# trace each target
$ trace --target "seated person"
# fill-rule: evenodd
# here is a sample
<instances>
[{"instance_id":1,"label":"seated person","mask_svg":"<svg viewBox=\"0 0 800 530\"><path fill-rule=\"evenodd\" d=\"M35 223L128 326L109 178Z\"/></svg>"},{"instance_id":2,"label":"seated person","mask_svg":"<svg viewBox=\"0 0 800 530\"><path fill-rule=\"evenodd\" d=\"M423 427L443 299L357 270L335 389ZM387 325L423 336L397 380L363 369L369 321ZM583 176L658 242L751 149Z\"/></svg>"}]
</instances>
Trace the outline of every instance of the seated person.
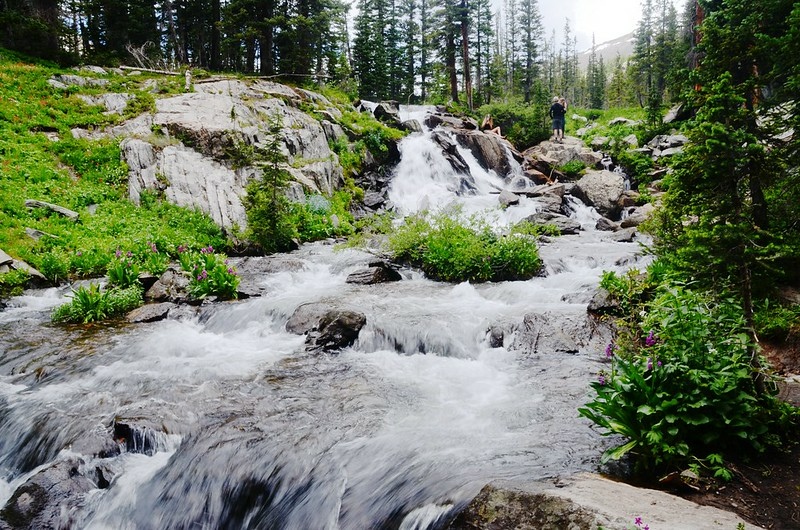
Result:
<instances>
[{"instance_id":1,"label":"seated person","mask_svg":"<svg viewBox=\"0 0 800 530\"><path fill-rule=\"evenodd\" d=\"M487 114L484 118L481 125L481 130L487 131L502 137L501 130L499 126L495 127L493 123L493 118L492 120L491 114Z\"/></svg>"}]
</instances>

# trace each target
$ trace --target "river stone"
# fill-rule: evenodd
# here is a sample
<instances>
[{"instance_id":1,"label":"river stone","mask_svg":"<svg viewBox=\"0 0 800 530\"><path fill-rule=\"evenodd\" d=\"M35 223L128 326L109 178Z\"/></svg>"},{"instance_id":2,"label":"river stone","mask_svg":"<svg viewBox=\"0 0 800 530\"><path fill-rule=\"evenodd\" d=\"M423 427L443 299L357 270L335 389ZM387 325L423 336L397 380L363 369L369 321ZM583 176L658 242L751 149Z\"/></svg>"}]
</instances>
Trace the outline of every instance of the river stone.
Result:
<instances>
[{"instance_id":1,"label":"river stone","mask_svg":"<svg viewBox=\"0 0 800 530\"><path fill-rule=\"evenodd\" d=\"M16 490L0 512L1 527L16 529L53 528L72 528L76 525L67 514L82 504L84 495L98 486L93 481L86 477L81 469L82 460L71 458L56 463L38 472Z\"/></svg>"},{"instance_id":2,"label":"river stone","mask_svg":"<svg viewBox=\"0 0 800 530\"><path fill-rule=\"evenodd\" d=\"M522 326L520 329L520 335L524 335L528 343L525 352L530 354L549 353L559 352L562 353L577 353L579 348L575 341L558 325L553 323L550 316L533 313L524 315Z\"/></svg>"},{"instance_id":3,"label":"river stone","mask_svg":"<svg viewBox=\"0 0 800 530\"><path fill-rule=\"evenodd\" d=\"M144 297L145 301L184 303L190 301L190 297L187 290L189 283L189 278L181 271L174 267L169 267L161 276L158 281L155 282L152 287L145 292Z\"/></svg>"},{"instance_id":4,"label":"river stone","mask_svg":"<svg viewBox=\"0 0 800 530\"><path fill-rule=\"evenodd\" d=\"M556 195L544 194L537 197L536 202L541 205L542 212L548 212L558 214L562 213L562 208L563 202L562 198ZM562 232L565 233L576 233L580 228L580 224L576 222L573 226L571 223L569 228L565 227L569 230L575 230L568 232Z\"/></svg>"},{"instance_id":5,"label":"river stone","mask_svg":"<svg viewBox=\"0 0 800 530\"><path fill-rule=\"evenodd\" d=\"M601 215L614 219L619 215L619 209L618 200L625 190L624 180L622 176L613 172L604 170L589 170L576 184L572 190L572 194L580 199L589 206L595 207Z\"/></svg>"},{"instance_id":6,"label":"river stone","mask_svg":"<svg viewBox=\"0 0 800 530\"><path fill-rule=\"evenodd\" d=\"M168 317L169 311L176 305L168 302L160 302L162 303L150 304L146 304L129 312L126 316L126 320L133 323L143 323L154 322L166 319Z\"/></svg>"},{"instance_id":7,"label":"river stone","mask_svg":"<svg viewBox=\"0 0 800 530\"><path fill-rule=\"evenodd\" d=\"M601 216L597 221L595 225L595 229L601 231L615 231L620 228L619 224L606 218Z\"/></svg>"},{"instance_id":8,"label":"river stone","mask_svg":"<svg viewBox=\"0 0 800 530\"><path fill-rule=\"evenodd\" d=\"M333 352L352 345L356 340L361 330L366 323L366 316L361 312L346 310L329 310L322 316L315 329L308 333L306 337L306 350L313 352Z\"/></svg>"},{"instance_id":9,"label":"river stone","mask_svg":"<svg viewBox=\"0 0 800 530\"><path fill-rule=\"evenodd\" d=\"M635 208L633 212L626 218L621 221L620 226L623 228L637 227L651 216L655 209L652 203L648 203L639 207Z\"/></svg>"},{"instance_id":10,"label":"river stone","mask_svg":"<svg viewBox=\"0 0 800 530\"><path fill-rule=\"evenodd\" d=\"M636 487L594 474L582 473L558 483L536 482L529 483L503 482L487 485L448 527L452 530L489 529L498 530L560 530L564 529L585 530L604 528L633 528L635 519L640 516L643 523L654 529L685 530L726 530L739 528L757 530L761 528L744 521L734 514L709 506L702 506L662 491Z\"/></svg>"},{"instance_id":11,"label":"river stone","mask_svg":"<svg viewBox=\"0 0 800 530\"><path fill-rule=\"evenodd\" d=\"M597 315L605 315L617 313L620 309L620 303L605 289L598 286L587 307L587 312Z\"/></svg>"},{"instance_id":12,"label":"river stone","mask_svg":"<svg viewBox=\"0 0 800 530\"><path fill-rule=\"evenodd\" d=\"M502 190L498 197L499 202L502 207L506 207L519 204L520 200L519 196L508 190Z\"/></svg>"},{"instance_id":13,"label":"river stone","mask_svg":"<svg viewBox=\"0 0 800 530\"><path fill-rule=\"evenodd\" d=\"M628 228L621 229L610 236L613 241L622 242L633 242L637 235L637 231L636 227L630 227Z\"/></svg>"},{"instance_id":14,"label":"river stone","mask_svg":"<svg viewBox=\"0 0 800 530\"><path fill-rule=\"evenodd\" d=\"M559 231L560 235L573 235L578 233L581 229L580 223L564 215L548 211L543 211L531 215L523 220L535 225L554 225Z\"/></svg>"},{"instance_id":15,"label":"river stone","mask_svg":"<svg viewBox=\"0 0 800 530\"><path fill-rule=\"evenodd\" d=\"M369 265L368 268L356 271L347 276L346 283L366 285L381 283L398 281L402 280L402 276L386 262L380 261Z\"/></svg>"}]
</instances>

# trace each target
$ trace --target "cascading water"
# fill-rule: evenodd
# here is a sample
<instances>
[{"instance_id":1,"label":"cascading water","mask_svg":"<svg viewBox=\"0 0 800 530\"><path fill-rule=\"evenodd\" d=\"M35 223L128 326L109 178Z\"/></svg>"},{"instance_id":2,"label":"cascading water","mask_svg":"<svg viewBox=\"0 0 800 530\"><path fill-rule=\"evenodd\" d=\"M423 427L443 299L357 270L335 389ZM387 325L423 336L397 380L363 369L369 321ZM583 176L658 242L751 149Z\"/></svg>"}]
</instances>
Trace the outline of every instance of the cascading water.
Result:
<instances>
[{"instance_id":1,"label":"cascading water","mask_svg":"<svg viewBox=\"0 0 800 530\"><path fill-rule=\"evenodd\" d=\"M585 229L580 235L555 238L540 249L549 274L528 281L454 285L430 281L414 271L404 271L404 281L366 286L345 283L346 276L369 260L369 254L354 250L335 252L329 244L311 244L292 254L295 266L262 276L264 297L212 306L193 317L146 324L82 329L48 324L50 309L65 300L63 290L29 292L0 314L0 475L0 503L31 477L58 462L80 462L77 472L96 478L94 486L66 496L60 520L78 529L280 528L293 529L436 528L493 479L539 479L593 468L603 443L575 411L586 399L586 383L598 369L599 352L524 354L511 348L493 347L486 332L496 323L521 321L525 314L538 313L565 319L585 316L587 298L604 270L620 270L636 260L637 245L611 242L593 228L597 214L573 201L573 215ZM460 151L473 173L476 193L459 196L459 180L427 133L410 136L401 143L402 160L391 185L390 200L403 215L456 203L468 213L481 213L501 225L509 225L539 210L536 200L523 197L519 205L501 211L492 192L505 185L502 179L482 169L467 150ZM356 345L334 356L305 353L302 337L284 332L283 325L296 307L310 301L357 308L368 316ZM122 452L97 453L98 442L116 421L115 436L126 440Z\"/></svg>"}]
</instances>

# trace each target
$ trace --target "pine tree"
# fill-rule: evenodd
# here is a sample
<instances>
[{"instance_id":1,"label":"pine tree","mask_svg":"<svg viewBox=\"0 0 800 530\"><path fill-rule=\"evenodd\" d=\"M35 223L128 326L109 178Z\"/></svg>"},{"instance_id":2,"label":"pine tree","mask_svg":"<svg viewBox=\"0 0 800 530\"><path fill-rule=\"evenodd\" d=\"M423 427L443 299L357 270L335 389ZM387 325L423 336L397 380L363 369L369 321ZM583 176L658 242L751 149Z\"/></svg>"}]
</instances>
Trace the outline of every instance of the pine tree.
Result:
<instances>
[{"instance_id":1,"label":"pine tree","mask_svg":"<svg viewBox=\"0 0 800 530\"><path fill-rule=\"evenodd\" d=\"M521 51L523 58L523 69L522 74L524 103L531 103L533 84L539 77L539 64L540 44L542 40L542 20L537 0L520 0L521 13L519 19L519 23L522 34Z\"/></svg>"}]
</instances>

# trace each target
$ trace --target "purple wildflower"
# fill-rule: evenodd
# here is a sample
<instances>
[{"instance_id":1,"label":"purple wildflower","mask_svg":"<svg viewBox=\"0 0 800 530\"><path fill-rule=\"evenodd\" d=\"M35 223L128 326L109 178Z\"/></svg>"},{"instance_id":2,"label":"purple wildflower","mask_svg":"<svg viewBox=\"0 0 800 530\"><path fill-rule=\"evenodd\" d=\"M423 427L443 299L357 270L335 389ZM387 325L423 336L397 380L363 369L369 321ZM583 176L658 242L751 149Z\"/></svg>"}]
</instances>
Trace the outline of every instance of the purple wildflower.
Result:
<instances>
[{"instance_id":1,"label":"purple wildflower","mask_svg":"<svg viewBox=\"0 0 800 530\"><path fill-rule=\"evenodd\" d=\"M207 271L205 269L197 276L197 280L199 281L203 281L207 279L208 275Z\"/></svg>"},{"instance_id":2,"label":"purple wildflower","mask_svg":"<svg viewBox=\"0 0 800 530\"><path fill-rule=\"evenodd\" d=\"M203 254L212 254L214 251L212 246L210 245L208 247L204 247L199 251Z\"/></svg>"},{"instance_id":3,"label":"purple wildflower","mask_svg":"<svg viewBox=\"0 0 800 530\"><path fill-rule=\"evenodd\" d=\"M150 247L152 252L154 253L158 253L158 250L156 244L153 242L149 242Z\"/></svg>"},{"instance_id":4,"label":"purple wildflower","mask_svg":"<svg viewBox=\"0 0 800 530\"><path fill-rule=\"evenodd\" d=\"M132 258L133 255L131 251L128 251L126 255L128 258Z\"/></svg>"},{"instance_id":5,"label":"purple wildflower","mask_svg":"<svg viewBox=\"0 0 800 530\"><path fill-rule=\"evenodd\" d=\"M232 267L228 267L227 270L228 274L234 275L236 274Z\"/></svg>"},{"instance_id":6,"label":"purple wildflower","mask_svg":"<svg viewBox=\"0 0 800 530\"><path fill-rule=\"evenodd\" d=\"M643 524L642 519L641 517L636 517L634 523L637 527L638 526L642 527L640 526Z\"/></svg>"},{"instance_id":7,"label":"purple wildflower","mask_svg":"<svg viewBox=\"0 0 800 530\"><path fill-rule=\"evenodd\" d=\"M657 367L662 367L663 364L662 361L658 360L660 361L657 361Z\"/></svg>"},{"instance_id":8,"label":"purple wildflower","mask_svg":"<svg viewBox=\"0 0 800 530\"><path fill-rule=\"evenodd\" d=\"M613 356L615 348L616 348L615 344L612 342L607 345L607 346L605 350L605 354L607 358L611 358Z\"/></svg>"},{"instance_id":9,"label":"purple wildflower","mask_svg":"<svg viewBox=\"0 0 800 530\"><path fill-rule=\"evenodd\" d=\"M646 347L650 347L656 344L657 338L655 335L653 330L651 330L645 340L645 343Z\"/></svg>"},{"instance_id":10,"label":"purple wildflower","mask_svg":"<svg viewBox=\"0 0 800 530\"><path fill-rule=\"evenodd\" d=\"M653 366L653 363L651 358L649 356L647 359L647 369L648 371L652 370Z\"/></svg>"},{"instance_id":11,"label":"purple wildflower","mask_svg":"<svg viewBox=\"0 0 800 530\"><path fill-rule=\"evenodd\" d=\"M117 249L115 253L115 256L116 258L120 258L122 255L122 251L119 249Z\"/></svg>"},{"instance_id":12,"label":"purple wildflower","mask_svg":"<svg viewBox=\"0 0 800 530\"><path fill-rule=\"evenodd\" d=\"M187 251L188 249L186 245L185 245L182 244L177 247L177 251L179 254Z\"/></svg>"},{"instance_id":13,"label":"purple wildflower","mask_svg":"<svg viewBox=\"0 0 800 530\"><path fill-rule=\"evenodd\" d=\"M601 374L600 374L598 378L598 382L600 385L604 385L607 383L605 375Z\"/></svg>"}]
</instances>

